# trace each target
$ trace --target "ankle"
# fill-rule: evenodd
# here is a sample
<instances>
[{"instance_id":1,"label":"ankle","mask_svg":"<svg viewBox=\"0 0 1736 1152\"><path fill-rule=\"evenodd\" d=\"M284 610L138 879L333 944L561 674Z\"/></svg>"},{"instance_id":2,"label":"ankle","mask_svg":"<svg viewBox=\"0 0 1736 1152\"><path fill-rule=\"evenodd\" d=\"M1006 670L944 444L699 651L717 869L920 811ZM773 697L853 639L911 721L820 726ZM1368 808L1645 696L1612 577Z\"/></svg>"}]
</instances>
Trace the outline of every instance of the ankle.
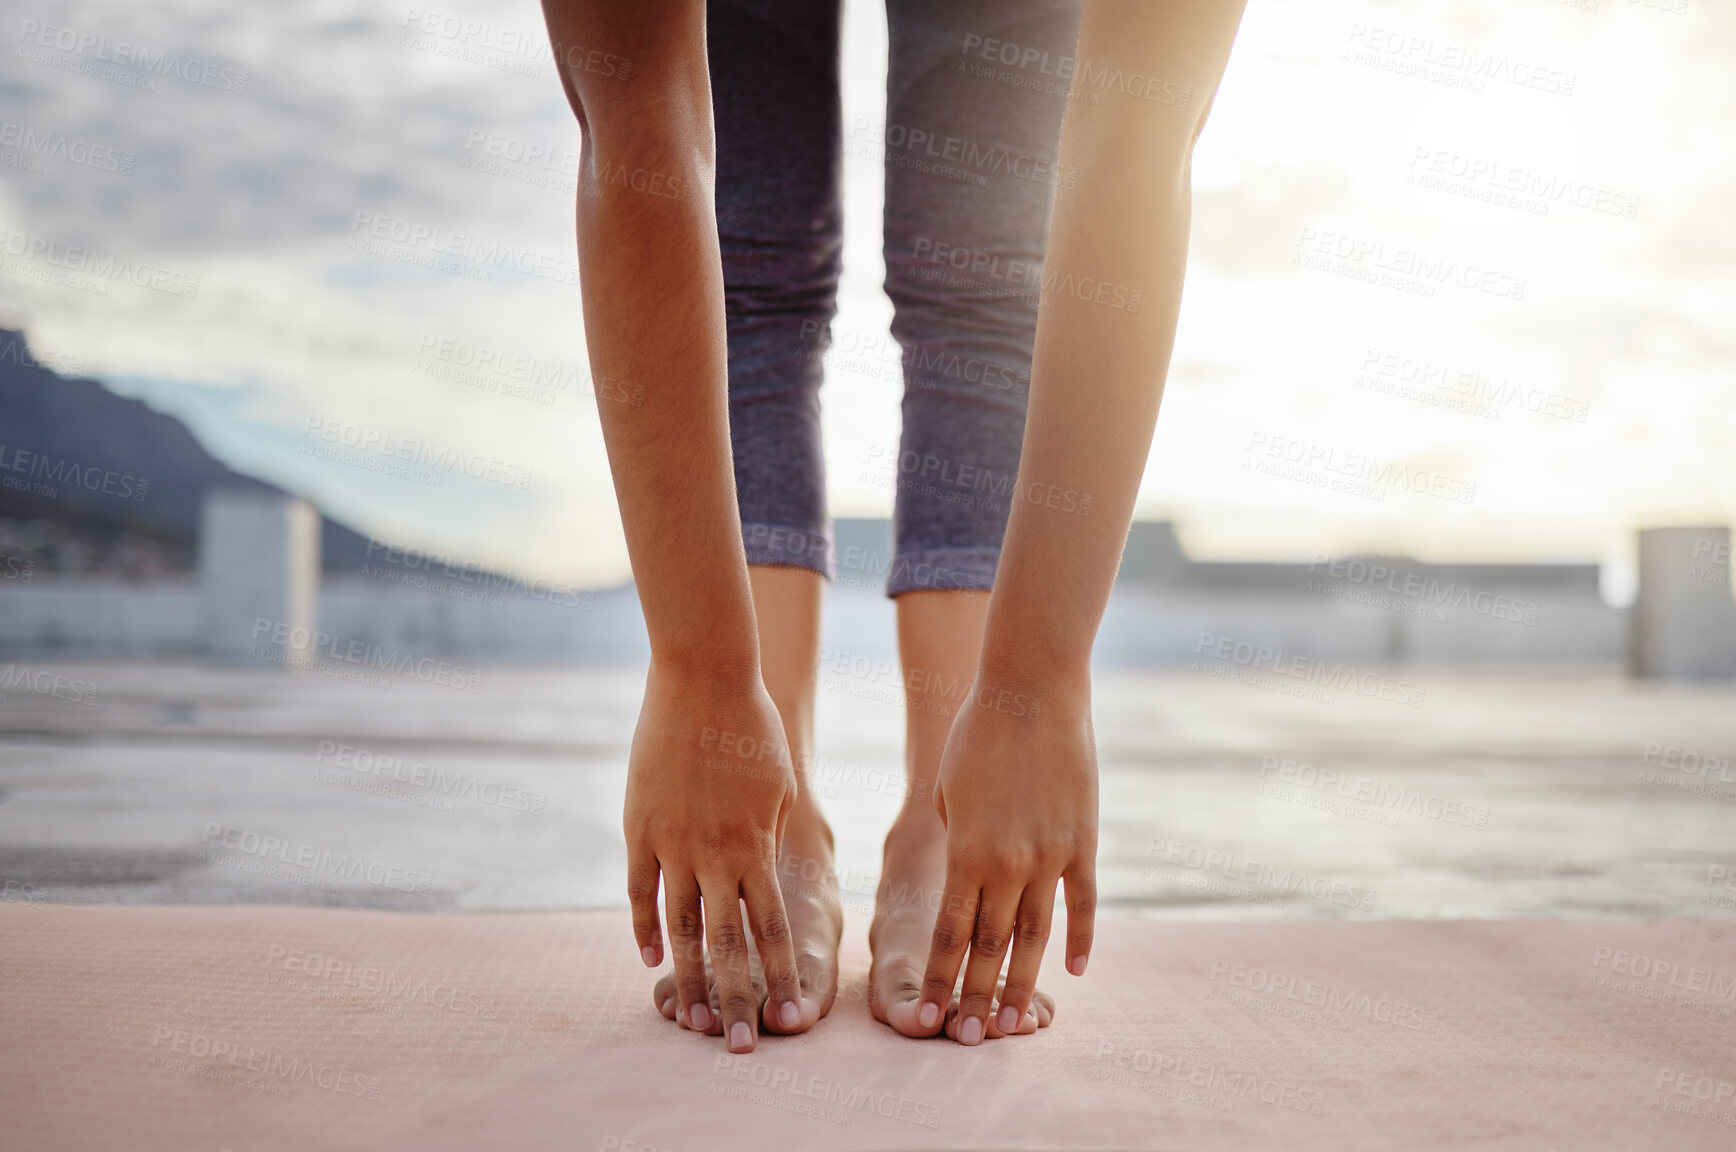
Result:
<instances>
[{"instance_id":1,"label":"ankle","mask_svg":"<svg viewBox=\"0 0 1736 1152\"><path fill-rule=\"evenodd\" d=\"M887 846L913 846L931 843L945 838L945 826L930 797L919 801L913 798L907 799L894 819L887 835Z\"/></svg>"}]
</instances>

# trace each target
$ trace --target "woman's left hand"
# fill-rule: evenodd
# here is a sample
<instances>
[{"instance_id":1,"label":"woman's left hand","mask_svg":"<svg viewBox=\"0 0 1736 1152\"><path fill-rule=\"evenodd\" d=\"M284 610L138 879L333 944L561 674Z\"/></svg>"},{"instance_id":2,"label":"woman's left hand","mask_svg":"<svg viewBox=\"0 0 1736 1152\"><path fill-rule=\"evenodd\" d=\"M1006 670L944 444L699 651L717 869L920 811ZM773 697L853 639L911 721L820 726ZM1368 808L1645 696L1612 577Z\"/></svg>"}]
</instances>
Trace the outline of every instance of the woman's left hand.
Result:
<instances>
[{"instance_id":1,"label":"woman's left hand","mask_svg":"<svg viewBox=\"0 0 1736 1152\"><path fill-rule=\"evenodd\" d=\"M961 965L966 968L955 1021L946 1030L965 1044L976 1044L988 1033L988 1018L1003 963L1007 969L997 1020L1001 1033L1016 1033L1031 1002L1052 919L1057 880L1065 880L1068 917L1067 968L1075 976L1082 975L1092 946L1098 818L1097 768L1087 673L1056 686L1001 688L980 676L953 724L939 767L936 800L947 831L947 874L917 1016L924 1027L933 1027L951 1000Z\"/></svg>"}]
</instances>

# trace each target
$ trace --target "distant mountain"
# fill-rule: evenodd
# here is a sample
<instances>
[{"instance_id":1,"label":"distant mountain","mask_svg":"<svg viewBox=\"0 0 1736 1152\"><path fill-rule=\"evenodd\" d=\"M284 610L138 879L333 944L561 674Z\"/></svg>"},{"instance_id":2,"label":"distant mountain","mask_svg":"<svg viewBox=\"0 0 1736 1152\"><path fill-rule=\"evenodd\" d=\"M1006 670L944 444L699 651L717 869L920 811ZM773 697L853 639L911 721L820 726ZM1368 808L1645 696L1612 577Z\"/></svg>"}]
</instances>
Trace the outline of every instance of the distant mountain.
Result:
<instances>
[{"instance_id":1,"label":"distant mountain","mask_svg":"<svg viewBox=\"0 0 1736 1152\"><path fill-rule=\"evenodd\" d=\"M190 566L195 555L203 494L215 485L281 492L281 488L235 471L209 455L182 422L139 401L115 395L96 380L63 376L35 360L22 333L0 327L0 520L48 521L63 531L108 544L130 537ZM341 523L322 516L322 567L328 572L353 572L364 564L368 539Z\"/></svg>"}]
</instances>

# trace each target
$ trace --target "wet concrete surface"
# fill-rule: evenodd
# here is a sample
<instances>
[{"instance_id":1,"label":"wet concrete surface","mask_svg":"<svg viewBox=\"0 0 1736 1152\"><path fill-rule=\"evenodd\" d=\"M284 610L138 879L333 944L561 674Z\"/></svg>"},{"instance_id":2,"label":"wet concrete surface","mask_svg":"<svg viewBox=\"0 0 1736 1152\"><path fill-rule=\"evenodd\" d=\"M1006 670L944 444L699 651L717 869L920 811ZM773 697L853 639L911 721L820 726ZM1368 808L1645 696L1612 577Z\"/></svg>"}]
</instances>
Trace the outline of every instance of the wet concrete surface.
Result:
<instances>
[{"instance_id":1,"label":"wet concrete surface","mask_svg":"<svg viewBox=\"0 0 1736 1152\"><path fill-rule=\"evenodd\" d=\"M1336 690L1267 676L1232 679L1209 667L1098 671L1093 697L1102 771L1100 893L1106 914L1185 919L1736 917L1736 685L1641 685L1612 670L1363 669ZM7 901L326 905L402 909L514 910L619 907L625 904L620 818L626 756L643 680L642 668L486 667L476 693L400 676L380 681L167 663L69 663L19 660L48 691L12 688L0 702L0 892ZM847 915L869 912L884 830L901 801L902 727L896 676L869 669L822 676L816 789L835 826ZM96 685L94 703L56 694L41 670Z\"/></svg>"}]
</instances>

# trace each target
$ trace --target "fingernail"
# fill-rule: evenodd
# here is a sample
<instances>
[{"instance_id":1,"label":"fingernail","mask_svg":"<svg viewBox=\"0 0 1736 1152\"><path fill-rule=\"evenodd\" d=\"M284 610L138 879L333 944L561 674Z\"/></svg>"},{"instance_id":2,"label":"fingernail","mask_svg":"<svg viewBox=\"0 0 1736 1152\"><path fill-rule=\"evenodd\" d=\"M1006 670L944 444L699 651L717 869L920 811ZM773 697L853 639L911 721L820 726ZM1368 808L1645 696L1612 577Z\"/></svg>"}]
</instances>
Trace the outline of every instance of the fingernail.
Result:
<instances>
[{"instance_id":1,"label":"fingernail","mask_svg":"<svg viewBox=\"0 0 1736 1152\"><path fill-rule=\"evenodd\" d=\"M652 947L646 946L641 949L642 960L646 967L653 968L657 967L656 953Z\"/></svg>"},{"instance_id":2,"label":"fingernail","mask_svg":"<svg viewBox=\"0 0 1736 1152\"><path fill-rule=\"evenodd\" d=\"M787 1029L794 1029L800 1022L800 1009L794 1001L786 1001L779 1007L779 1019L781 1026Z\"/></svg>"},{"instance_id":3,"label":"fingernail","mask_svg":"<svg viewBox=\"0 0 1736 1152\"><path fill-rule=\"evenodd\" d=\"M711 1020L709 1010L704 1004L693 1004L689 1010L689 1023L691 1028L696 1031L708 1031Z\"/></svg>"},{"instance_id":4,"label":"fingernail","mask_svg":"<svg viewBox=\"0 0 1736 1152\"><path fill-rule=\"evenodd\" d=\"M753 1039L752 1031L748 1023L742 1021L738 1021L730 1027L730 1046L735 1049L743 1049L751 1047Z\"/></svg>"},{"instance_id":5,"label":"fingernail","mask_svg":"<svg viewBox=\"0 0 1736 1152\"><path fill-rule=\"evenodd\" d=\"M934 1027L938 1023L940 1012L939 1006L931 1002L926 1002L921 1005L918 1018L920 1027L926 1029Z\"/></svg>"},{"instance_id":6,"label":"fingernail","mask_svg":"<svg viewBox=\"0 0 1736 1152\"><path fill-rule=\"evenodd\" d=\"M967 1018L961 1027L960 1038L961 1042L966 1045L975 1045L981 1042L983 1035L983 1021L979 1018L973 1016Z\"/></svg>"},{"instance_id":7,"label":"fingernail","mask_svg":"<svg viewBox=\"0 0 1736 1152\"><path fill-rule=\"evenodd\" d=\"M662 1003L661 1010L671 1016L675 1014L675 997L668 997Z\"/></svg>"},{"instance_id":8,"label":"fingernail","mask_svg":"<svg viewBox=\"0 0 1736 1152\"><path fill-rule=\"evenodd\" d=\"M1012 1005L1004 1005L999 1012L998 1025L1003 1032L1010 1034L1017 1028L1019 1021L1018 1011Z\"/></svg>"},{"instance_id":9,"label":"fingernail","mask_svg":"<svg viewBox=\"0 0 1736 1152\"><path fill-rule=\"evenodd\" d=\"M1082 954L1073 957L1068 964L1068 971L1076 977L1084 975L1088 959L1088 955Z\"/></svg>"}]
</instances>

